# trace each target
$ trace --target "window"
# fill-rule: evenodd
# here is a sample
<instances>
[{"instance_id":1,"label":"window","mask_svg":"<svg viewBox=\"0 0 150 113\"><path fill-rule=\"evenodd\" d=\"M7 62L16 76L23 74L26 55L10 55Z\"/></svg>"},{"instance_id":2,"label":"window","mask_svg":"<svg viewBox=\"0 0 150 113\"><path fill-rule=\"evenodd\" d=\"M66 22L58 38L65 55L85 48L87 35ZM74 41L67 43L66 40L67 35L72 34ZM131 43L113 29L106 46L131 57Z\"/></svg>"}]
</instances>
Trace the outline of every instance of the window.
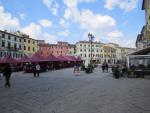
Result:
<instances>
[{"instance_id":1,"label":"window","mask_svg":"<svg viewBox=\"0 0 150 113\"><path fill-rule=\"evenodd\" d=\"M98 50L97 51L98 53Z\"/></svg>"},{"instance_id":2,"label":"window","mask_svg":"<svg viewBox=\"0 0 150 113\"><path fill-rule=\"evenodd\" d=\"M82 54L79 55L82 57Z\"/></svg>"},{"instance_id":3,"label":"window","mask_svg":"<svg viewBox=\"0 0 150 113\"><path fill-rule=\"evenodd\" d=\"M16 42L14 45L14 49L18 48L17 47Z\"/></svg>"},{"instance_id":4,"label":"window","mask_svg":"<svg viewBox=\"0 0 150 113\"><path fill-rule=\"evenodd\" d=\"M21 42L21 39L19 39L19 42Z\"/></svg>"},{"instance_id":5,"label":"window","mask_svg":"<svg viewBox=\"0 0 150 113\"><path fill-rule=\"evenodd\" d=\"M86 53L86 48L85 51Z\"/></svg>"},{"instance_id":6,"label":"window","mask_svg":"<svg viewBox=\"0 0 150 113\"><path fill-rule=\"evenodd\" d=\"M19 47L20 51L22 48L20 44Z\"/></svg>"},{"instance_id":7,"label":"window","mask_svg":"<svg viewBox=\"0 0 150 113\"><path fill-rule=\"evenodd\" d=\"M17 38L15 37L14 36L14 40L17 41Z\"/></svg>"},{"instance_id":8,"label":"window","mask_svg":"<svg viewBox=\"0 0 150 113\"><path fill-rule=\"evenodd\" d=\"M34 40L33 43L34 44L35 44Z\"/></svg>"},{"instance_id":9,"label":"window","mask_svg":"<svg viewBox=\"0 0 150 113\"><path fill-rule=\"evenodd\" d=\"M28 47L28 51L30 51L30 47Z\"/></svg>"},{"instance_id":10,"label":"window","mask_svg":"<svg viewBox=\"0 0 150 113\"><path fill-rule=\"evenodd\" d=\"M90 48L89 51L90 53Z\"/></svg>"},{"instance_id":11,"label":"window","mask_svg":"<svg viewBox=\"0 0 150 113\"><path fill-rule=\"evenodd\" d=\"M90 53L89 56L90 58Z\"/></svg>"},{"instance_id":12,"label":"window","mask_svg":"<svg viewBox=\"0 0 150 113\"><path fill-rule=\"evenodd\" d=\"M2 38L5 38L5 34L2 34Z\"/></svg>"},{"instance_id":13,"label":"window","mask_svg":"<svg viewBox=\"0 0 150 113\"><path fill-rule=\"evenodd\" d=\"M82 46L82 44L79 45Z\"/></svg>"},{"instance_id":14,"label":"window","mask_svg":"<svg viewBox=\"0 0 150 113\"><path fill-rule=\"evenodd\" d=\"M26 42L26 39L24 39L24 42Z\"/></svg>"},{"instance_id":15,"label":"window","mask_svg":"<svg viewBox=\"0 0 150 113\"><path fill-rule=\"evenodd\" d=\"M8 43L8 48L12 47L11 46L11 43L9 41Z\"/></svg>"},{"instance_id":16,"label":"window","mask_svg":"<svg viewBox=\"0 0 150 113\"><path fill-rule=\"evenodd\" d=\"M5 47L5 42L3 40L2 45L2 47Z\"/></svg>"},{"instance_id":17,"label":"window","mask_svg":"<svg viewBox=\"0 0 150 113\"><path fill-rule=\"evenodd\" d=\"M2 52L0 52L0 57L2 57Z\"/></svg>"},{"instance_id":18,"label":"window","mask_svg":"<svg viewBox=\"0 0 150 113\"><path fill-rule=\"evenodd\" d=\"M26 46L24 46L24 50L26 50Z\"/></svg>"},{"instance_id":19,"label":"window","mask_svg":"<svg viewBox=\"0 0 150 113\"><path fill-rule=\"evenodd\" d=\"M61 53L62 55L62 50Z\"/></svg>"},{"instance_id":20,"label":"window","mask_svg":"<svg viewBox=\"0 0 150 113\"><path fill-rule=\"evenodd\" d=\"M86 58L86 53L85 56Z\"/></svg>"},{"instance_id":21,"label":"window","mask_svg":"<svg viewBox=\"0 0 150 113\"><path fill-rule=\"evenodd\" d=\"M8 37L9 41L11 38L9 35Z\"/></svg>"},{"instance_id":22,"label":"window","mask_svg":"<svg viewBox=\"0 0 150 113\"><path fill-rule=\"evenodd\" d=\"M57 50L57 55L59 53Z\"/></svg>"},{"instance_id":23,"label":"window","mask_svg":"<svg viewBox=\"0 0 150 113\"><path fill-rule=\"evenodd\" d=\"M82 49L80 49L80 52L82 52Z\"/></svg>"},{"instance_id":24,"label":"window","mask_svg":"<svg viewBox=\"0 0 150 113\"><path fill-rule=\"evenodd\" d=\"M30 40L28 40L28 43L30 43Z\"/></svg>"},{"instance_id":25,"label":"window","mask_svg":"<svg viewBox=\"0 0 150 113\"><path fill-rule=\"evenodd\" d=\"M33 51L34 53L35 49L33 46Z\"/></svg>"}]
</instances>

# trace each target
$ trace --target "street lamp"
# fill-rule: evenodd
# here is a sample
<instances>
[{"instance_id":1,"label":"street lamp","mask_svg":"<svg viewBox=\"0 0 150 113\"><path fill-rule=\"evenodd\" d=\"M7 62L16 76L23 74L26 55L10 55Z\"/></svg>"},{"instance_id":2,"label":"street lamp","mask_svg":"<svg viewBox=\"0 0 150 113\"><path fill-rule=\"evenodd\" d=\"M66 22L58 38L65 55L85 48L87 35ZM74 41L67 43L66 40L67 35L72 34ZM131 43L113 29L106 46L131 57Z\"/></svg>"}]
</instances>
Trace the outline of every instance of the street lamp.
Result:
<instances>
[{"instance_id":1,"label":"street lamp","mask_svg":"<svg viewBox=\"0 0 150 113\"><path fill-rule=\"evenodd\" d=\"M89 41L91 44L91 58L90 63L92 63L92 56L93 58L92 53L92 43L94 39L94 35L90 33L88 34L89 40Z\"/></svg>"}]
</instances>

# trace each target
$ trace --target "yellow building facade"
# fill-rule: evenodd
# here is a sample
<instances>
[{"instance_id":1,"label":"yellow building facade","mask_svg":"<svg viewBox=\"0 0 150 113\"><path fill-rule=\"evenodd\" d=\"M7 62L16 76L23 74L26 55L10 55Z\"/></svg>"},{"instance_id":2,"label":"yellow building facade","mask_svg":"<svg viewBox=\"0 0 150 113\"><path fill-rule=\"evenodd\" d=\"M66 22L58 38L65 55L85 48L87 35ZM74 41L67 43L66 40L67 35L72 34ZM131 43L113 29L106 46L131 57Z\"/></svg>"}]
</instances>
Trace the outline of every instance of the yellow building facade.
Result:
<instances>
[{"instance_id":1,"label":"yellow building facade","mask_svg":"<svg viewBox=\"0 0 150 113\"><path fill-rule=\"evenodd\" d=\"M103 61L109 63L115 63L116 61L116 49L107 45L103 45Z\"/></svg>"},{"instance_id":2,"label":"yellow building facade","mask_svg":"<svg viewBox=\"0 0 150 113\"><path fill-rule=\"evenodd\" d=\"M32 56L34 54L38 51L38 40L33 39L27 36L25 36L24 39L24 54L28 56Z\"/></svg>"}]
</instances>

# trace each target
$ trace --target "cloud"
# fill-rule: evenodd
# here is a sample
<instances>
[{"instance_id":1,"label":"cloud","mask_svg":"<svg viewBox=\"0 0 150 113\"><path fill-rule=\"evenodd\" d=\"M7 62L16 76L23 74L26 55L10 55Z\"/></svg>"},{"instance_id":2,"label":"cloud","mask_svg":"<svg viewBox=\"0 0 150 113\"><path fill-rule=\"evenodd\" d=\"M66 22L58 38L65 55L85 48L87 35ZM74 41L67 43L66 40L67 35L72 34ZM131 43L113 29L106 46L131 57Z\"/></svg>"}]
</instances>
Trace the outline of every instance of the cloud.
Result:
<instances>
[{"instance_id":1,"label":"cloud","mask_svg":"<svg viewBox=\"0 0 150 113\"><path fill-rule=\"evenodd\" d=\"M82 10L79 21L81 24L81 28L86 29L90 29L94 30L107 28L110 27L114 27L116 24L115 20L110 16L108 15L93 14L93 12L89 10Z\"/></svg>"},{"instance_id":2,"label":"cloud","mask_svg":"<svg viewBox=\"0 0 150 113\"><path fill-rule=\"evenodd\" d=\"M104 7L108 9L109 10L113 10L115 6L116 8L116 6L119 7L121 9L122 9L126 12L132 11L135 7L136 9L137 1L138 0L106 0L105 3Z\"/></svg>"},{"instance_id":3,"label":"cloud","mask_svg":"<svg viewBox=\"0 0 150 113\"><path fill-rule=\"evenodd\" d=\"M44 27L52 27L53 25L51 21L46 19L43 19L39 20L40 25Z\"/></svg>"},{"instance_id":4,"label":"cloud","mask_svg":"<svg viewBox=\"0 0 150 113\"><path fill-rule=\"evenodd\" d=\"M117 30L113 30L115 31L111 31L111 32L107 34L108 39L107 37L107 42L110 42L115 43L121 45L121 47L130 47L134 48L135 46L135 41L134 40L126 39L124 35L121 31Z\"/></svg>"},{"instance_id":5,"label":"cloud","mask_svg":"<svg viewBox=\"0 0 150 113\"><path fill-rule=\"evenodd\" d=\"M115 30L113 31L107 34L109 35L106 35L110 38L116 38L114 39L118 38L123 37L123 33L122 32L118 30Z\"/></svg>"},{"instance_id":6,"label":"cloud","mask_svg":"<svg viewBox=\"0 0 150 113\"><path fill-rule=\"evenodd\" d=\"M77 3L83 3L81 2L87 3L94 2L98 0L63 0L65 4L69 7L75 7L79 4Z\"/></svg>"},{"instance_id":7,"label":"cloud","mask_svg":"<svg viewBox=\"0 0 150 113\"><path fill-rule=\"evenodd\" d=\"M24 20L26 16L26 14L24 13L20 13L19 15L20 19Z\"/></svg>"},{"instance_id":8,"label":"cloud","mask_svg":"<svg viewBox=\"0 0 150 113\"><path fill-rule=\"evenodd\" d=\"M89 32L94 34L96 38L94 39L98 41L99 41L101 37L105 37L106 39L106 36L108 33L109 32L116 27L116 22L114 18L108 15L104 15L98 14L93 13L92 11L88 9L84 9L78 10L77 5L79 4L77 3L84 2L93 2L96 0L64 0L64 2L67 7L65 10L63 21L63 23L68 22L74 22L79 23L80 27L80 29L84 31L83 39L88 39L87 35Z\"/></svg>"},{"instance_id":9,"label":"cloud","mask_svg":"<svg viewBox=\"0 0 150 113\"><path fill-rule=\"evenodd\" d=\"M58 15L59 5L57 1L58 0L43 0L44 6L45 4L47 8L51 11L52 11L52 14L56 16Z\"/></svg>"},{"instance_id":10,"label":"cloud","mask_svg":"<svg viewBox=\"0 0 150 113\"><path fill-rule=\"evenodd\" d=\"M11 13L5 12L4 8L1 4L0 6L0 28L1 30L5 30L6 29L11 31L15 31L20 29L20 25L19 20L18 18L12 16Z\"/></svg>"},{"instance_id":11,"label":"cloud","mask_svg":"<svg viewBox=\"0 0 150 113\"><path fill-rule=\"evenodd\" d=\"M22 32L27 34L32 38L36 39L40 39L41 41L41 39L46 41L47 42L52 43L56 43L56 37L50 34L43 31L41 26L38 24L32 23L22 29Z\"/></svg>"},{"instance_id":12,"label":"cloud","mask_svg":"<svg viewBox=\"0 0 150 113\"><path fill-rule=\"evenodd\" d=\"M57 33L61 36L69 36L70 33L69 30L67 30Z\"/></svg>"},{"instance_id":13,"label":"cloud","mask_svg":"<svg viewBox=\"0 0 150 113\"><path fill-rule=\"evenodd\" d=\"M70 23L65 21L63 18L61 18L59 23L62 27L66 28L70 26Z\"/></svg>"}]
</instances>

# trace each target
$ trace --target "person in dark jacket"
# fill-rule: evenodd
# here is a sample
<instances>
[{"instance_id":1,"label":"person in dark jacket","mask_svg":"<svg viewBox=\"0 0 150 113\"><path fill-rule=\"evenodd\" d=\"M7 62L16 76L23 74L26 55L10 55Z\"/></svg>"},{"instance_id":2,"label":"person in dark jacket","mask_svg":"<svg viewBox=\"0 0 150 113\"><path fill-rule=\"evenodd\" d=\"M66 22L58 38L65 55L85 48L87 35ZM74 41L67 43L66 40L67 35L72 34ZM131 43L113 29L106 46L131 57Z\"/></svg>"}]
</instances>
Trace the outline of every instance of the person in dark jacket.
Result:
<instances>
[{"instance_id":1,"label":"person in dark jacket","mask_svg":"<svg viewBox=\"0 0 150 113\"><path fill-rule=\"evenodd\" d=\"M108 69L109 67L107 63L105 65L106 72L108 72Z\"/></svg>"},{"instance_id":2,"label":"person in dark jacket","mask_svg":"<svg viewBox=\"0 0 150 113\"><path fill-rule=\"evenodd\" d=\"M105 69L105 63L103 63L102 66L102 70L104 73Z\"/></svg>"},{"instance_id":3,"label":"person in dark jacket","mask_svg":"<svg viewBox=\"0 0 150 113\"><path fill-rule=\"evenodd\" d=\"M6 66L3 71L3 75L5 76L6 83L5 81L5 87L8 87L6 86L11 87L10 83L10 79L12 71L11 70L10 64L6 64Z\"/></svg>"}]
</instances>

